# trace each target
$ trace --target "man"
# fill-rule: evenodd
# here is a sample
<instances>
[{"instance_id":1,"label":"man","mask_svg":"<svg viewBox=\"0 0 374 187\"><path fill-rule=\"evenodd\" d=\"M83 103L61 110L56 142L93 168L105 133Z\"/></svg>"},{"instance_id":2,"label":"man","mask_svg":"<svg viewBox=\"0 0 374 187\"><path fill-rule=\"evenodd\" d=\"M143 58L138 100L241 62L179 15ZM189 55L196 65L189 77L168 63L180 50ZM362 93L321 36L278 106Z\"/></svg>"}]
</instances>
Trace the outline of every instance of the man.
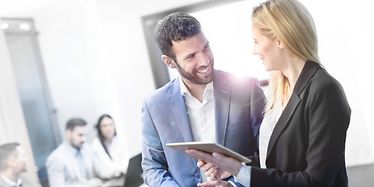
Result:
<instances>
[{"instance_id":1,"label":"man","mask_svg":"<svg viewBox=\"0 0 374 187\"><path fill-rule=\"evenodd\" d=\"M24 178L21 177L21 174L26 172L27 170L26 164L27 162L27 158L25 150L19 145L21 144L14 142L16 143L8 143L1 145L0 146L0 187L19 187L23 186L25 187L32 186L36 186L36 184L32 185L31 184L26 182Z\"/></svg>"},{"instance_id":2,"label":"man","mask_svg":"<svg viewBox=\"0 0 374 187\"><path fill-rule=\"evenodd\" d=\"M62 143L57 149L53 151L49 157L48 157L46 165L49 179L50 187L75 186L97 186L101 185L101 180L97 178L100 171L100 163L96 162L96 158L88 144L86 144L87 127L87 123L83 119L77 118L73 118L67 121L65 133L66 138L66 142Z\"/></svg>"},{"instance_id":3,"label":"man","mask_svg":"<svg viewBox=\"0 0 374 187\"><path fill-rule=\"evenodd\" d=\"M201 30L199 21L192 16L182 13L172 13L158 22L155 31L155 38L162 52L161 58L166 65L177 70L180 77L173 80L146 98L142 108L143 158L142 166L144 171L145 183L153 187L160 186L181 186L186 187L193 186L205 179L196 165L197 161L180 151L165 146L166 143L197 141L215 142L225 146L247 157L255 155L258 151L257 140L258 130L262 120L262 113L265 101L264 95L256 80L252 78L240 82L233 79L230 74L213 69L214 59L208 41Z\"/></svg>"}]
</instances>

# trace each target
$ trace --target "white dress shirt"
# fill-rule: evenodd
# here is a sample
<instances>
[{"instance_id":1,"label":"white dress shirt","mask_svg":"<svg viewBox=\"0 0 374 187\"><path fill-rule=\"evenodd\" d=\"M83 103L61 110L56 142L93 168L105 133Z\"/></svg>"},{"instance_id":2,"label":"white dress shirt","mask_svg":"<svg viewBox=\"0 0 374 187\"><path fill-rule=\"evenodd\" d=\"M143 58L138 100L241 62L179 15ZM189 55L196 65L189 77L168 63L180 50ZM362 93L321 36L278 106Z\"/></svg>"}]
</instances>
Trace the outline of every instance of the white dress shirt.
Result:
<instances>
[{"instance_id":1,"label":"white dress shirt","mask_svg":"<svg viewBox=\"0 0 374 187\"><path fill-rule=\"evenodd\" d=\"M203 100L201 103L197 98L193 97L183 82L181 78L179 78L180 84L181 93L184 97L185 102L189 119L191 129L194 141L205 142L216 142L215 118L215 102L214 97L213 82L206 85L203 95ZM206 177L203 171L200 169L202 181L206 181Z\"/></svg>"},{"instance_id":2,"label":"white dress shirt","mask_svg":"<svg viewBox=\"0 0 374 187\"><path fill-rule=\"evenodd\" d=\"M51 153L47 160L46 165L49 179L50 187L73 186L81 186L92 180L96 178L104 166L102 163L97 161L97 158L89 144L85 143L82 147L79 152L68 143L64 142L55 150ZM83 160L81 160L76 156L81 156Z\"/></svg>"},{"instance_id":3,"label":"white dress shirt","mask_svg":"<svg viewBox=\"0 0 374 187\"><path fill-rule=\"evenodd\" d=\"M4 182L6 186L0 186L3 187L15 187L22 186L22 180L20 177L16 182L9 179L3 175L0 175L1 179L2 177L3 184Z\"/></svg>"},{"instance_id":4,"label":"white dress shirt","mask_svg":"<svg viewBox=\"0 0 374 187\"><path fill-rule=\"evenodd\" d=\"M181 93L184 97L187 108L187 111L190 122L190 124L194 141L209 142L216 142L215 125L215 106L213 86L213 82L206 85L203 95L203 101L201 102L197 99L191 95L189 91L181 79L179 79L180 83Z\"/></svg>"}]
</instances>

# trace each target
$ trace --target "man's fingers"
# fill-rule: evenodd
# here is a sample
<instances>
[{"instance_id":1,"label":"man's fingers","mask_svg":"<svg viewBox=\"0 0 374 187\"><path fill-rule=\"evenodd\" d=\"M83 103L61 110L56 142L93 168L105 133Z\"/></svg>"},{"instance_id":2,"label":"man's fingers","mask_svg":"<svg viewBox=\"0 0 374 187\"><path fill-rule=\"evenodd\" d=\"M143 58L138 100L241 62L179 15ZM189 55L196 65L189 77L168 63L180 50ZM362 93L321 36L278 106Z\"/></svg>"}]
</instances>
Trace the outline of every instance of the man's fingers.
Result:
<instances>
[{"instance_id":1,"label":"man's fingers","mask_svg":"<svg viewBox=\"0 0 374 187\"><path fill-rule=\"evenodd\" d=\"M205 164L207 164L202 160L198 160L197 165L199 167L201 167Z\"/></svg>"}]
</instances>

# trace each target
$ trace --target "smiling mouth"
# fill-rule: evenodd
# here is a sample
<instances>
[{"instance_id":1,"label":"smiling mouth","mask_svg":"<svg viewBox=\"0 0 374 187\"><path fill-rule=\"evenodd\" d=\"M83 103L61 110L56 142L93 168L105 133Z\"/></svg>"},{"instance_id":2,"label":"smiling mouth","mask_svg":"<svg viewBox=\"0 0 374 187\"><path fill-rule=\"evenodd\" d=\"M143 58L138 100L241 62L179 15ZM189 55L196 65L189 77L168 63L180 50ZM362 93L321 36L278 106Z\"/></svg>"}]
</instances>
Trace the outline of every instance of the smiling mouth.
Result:
<instances>
[{"instance_id":1,"label":"smiling mouth","mask_svg":"<svg viewBox=\"0 0 374 187\"><path fill-rule=\"evenodd\" d=\"M208 74L211 70L212 68L209 66L204 66L206 67L202 67L197 70L196 73L204 74Z\"/></svg>"},{"instance_id":2,"label":"smiling mouth","mask_svg":"<svg viewBox=\"0 0 374 187\"><path fill-rule=\"evenodd\" d=\"M207 66L207 67L201 68L197 71L203 73L204 73L208 72L210 68Z\"/></svg>"}]
</instances>

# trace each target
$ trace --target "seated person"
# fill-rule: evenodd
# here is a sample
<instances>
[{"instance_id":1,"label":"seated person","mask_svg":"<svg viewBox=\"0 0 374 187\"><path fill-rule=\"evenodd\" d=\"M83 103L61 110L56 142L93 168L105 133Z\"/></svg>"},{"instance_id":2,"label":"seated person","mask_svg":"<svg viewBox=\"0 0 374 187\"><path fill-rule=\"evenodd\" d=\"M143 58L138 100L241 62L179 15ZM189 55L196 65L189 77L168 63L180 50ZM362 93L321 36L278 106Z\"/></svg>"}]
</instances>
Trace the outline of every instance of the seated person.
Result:
<instances>
[{"instance_id":1,"label":"seated person","mask_svg":"<svg viewBox=\"0 0 374 187\"><path fill-rule=\"evenodd\" d=\"M75 118L68 120L65 131L66 141L63 143L55 150L51 153L47 160L46 165L49 178L49 183L51 187L72 186L100 186L102 183L100 179L98 178L100 173L99 173L102 169L101 163L97 161L97 158L91 148L89 144L86 144L87 127L87 123L82 119L78 118Z\"/></svg>"},{"instance_id":2,"label":"seated person","mask_svg":"<svg viewBox=\"0 0 374 187\"><path fill-rule=\"evenodd\" d=\"M96 127L98 136L92 143L92 147L98 158L105 166L105 168L103 168L101 177L109 179L109 178L113 178L118 177L126 172L128 162L128 158L126 154L125 140L121 136L117 135L116 127L113 120L111 116L107 114L104 114L99 117Z\"/></svg>"},{"instance_id":3,"label":"seated person","mask_svg":"<svg viewBox=\"0 0 374 187\"><path fill-rule=\"evenodd\" d=\"M0 187L22 187L20 186L29 187L33 187L38 185L36 184L32 184L23 177L22 178L21 174L27 172L26 162L27 164L27 158L25 150L21 147L19 143L13 142L15 143L8 143L0 145Z\"/></svg>"}]
</instances>

